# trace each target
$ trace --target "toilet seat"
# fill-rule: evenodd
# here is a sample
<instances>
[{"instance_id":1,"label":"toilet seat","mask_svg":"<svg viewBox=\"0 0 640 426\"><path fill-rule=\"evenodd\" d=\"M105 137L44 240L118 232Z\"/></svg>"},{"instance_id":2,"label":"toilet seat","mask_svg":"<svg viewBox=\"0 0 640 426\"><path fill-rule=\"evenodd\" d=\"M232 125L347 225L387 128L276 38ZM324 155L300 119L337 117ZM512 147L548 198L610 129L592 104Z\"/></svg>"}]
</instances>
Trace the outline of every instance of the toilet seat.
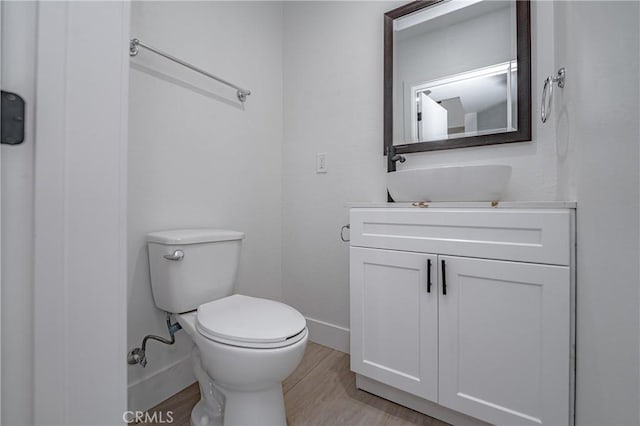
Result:
<instances>
[{"instance_id":1,"label":"toilet seat","mask_svg":"<svg viewBox=\"0 0 640 426\"><path fill-rule=\"evenodd\" d=\"M198 306L196 318L196 329L200 334L209 339L220 343L249 348L275 348L287 346L299 341L307 335L306 320L297 310L285 304L270 300L240 295L233 295Z\"/></svg>"}]
</instances>

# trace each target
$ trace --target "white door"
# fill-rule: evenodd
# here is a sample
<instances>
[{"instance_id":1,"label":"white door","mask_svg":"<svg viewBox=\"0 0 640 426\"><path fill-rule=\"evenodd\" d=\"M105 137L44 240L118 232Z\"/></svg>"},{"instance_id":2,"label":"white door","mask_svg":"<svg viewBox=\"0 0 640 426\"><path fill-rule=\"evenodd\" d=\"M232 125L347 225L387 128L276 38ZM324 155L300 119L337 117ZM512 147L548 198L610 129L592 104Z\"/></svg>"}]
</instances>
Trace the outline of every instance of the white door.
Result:
<instances>
[{"instance_id":1,"label":"white door","mask_svg":"<svg viewBox=\"0 0 640 426\"><path fill-rule=\"evenodd\" d=\"M350 251L351 331L351 369L355 372L386 384L432 401L437 401L437 354L438 294L436 272L436 256L419 253L352 247Z\"/></svg>"},{"instance_id":2,"label":"white door","mask_svg":"<svg viewBox=\"0 0 640 426\"><path fill-rule=\"evenodd\" d=\"M420 93L420 121L418 121L419 129L418 141L426 141L444 139L448 138L448 111L424 93Z\"/></svg>"},{"instance_id":3,"label":"white door","mask_svg":"<svg viewBox=\"0 0 640 426\"><path fill-rule=\"evenodd\" d=\"M439 384L439 404L497 425L565 425L569 423L570 343L570 275L568 267L454 257L440 256L438 262L441 285L447 292L440 295L439 348L440 379Z\"/></svg>"},{"instance_id":4,"label":"white door","mask_svg":"<svg viewBox=\"0 0 640 426\"><path fill-rule=\"evenodd\" d=\"M2 5L0 5L0 46L2 46L3 31L2 20ZM2 275L2 266L0 261L0 294L1 296L3 286L1 277ZM0 201L1 199L1 188L2 184L1 179L2 172L1 163L1 149L0 152ZM1 227L0 225L0 259L1 259L2 246L4 245L2 238ZM0 419L2 419L2 397L1 386L0 389ZM1 375L2 365L1 354L0 357L0 383L2 383L2 379ZM0 53L0 82L1 80L2 60L2 56ZM1 329L1 297L0 295L0 331ZM0 354L2 353L1 346L2 339L0 335ZM1 222L2 212L0 208L0 224Z\"/></svg>"}]
</instances>

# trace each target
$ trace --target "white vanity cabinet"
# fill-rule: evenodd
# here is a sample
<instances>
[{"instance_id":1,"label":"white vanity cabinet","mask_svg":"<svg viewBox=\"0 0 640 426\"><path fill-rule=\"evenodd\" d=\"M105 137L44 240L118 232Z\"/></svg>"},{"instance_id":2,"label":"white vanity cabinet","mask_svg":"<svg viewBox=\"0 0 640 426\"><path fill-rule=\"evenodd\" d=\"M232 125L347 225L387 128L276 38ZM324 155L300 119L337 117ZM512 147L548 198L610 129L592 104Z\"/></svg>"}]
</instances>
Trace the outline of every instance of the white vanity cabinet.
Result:
<instances>
[{"instance_id":1,"label":"white vanity cabinet","mask_svg":"<svg viewBox=\"0 0 640 426\"><path fill-rule=\"evenodd\" d=\"M351 306L351 369L370 383L377 383L402 391L459 413L497 425L571 425L572 373L571 347L572 343L572 234L574 213L572 209L541 209L433 208L351 208L350 284ZM359 379L359 387L379 395L376 387L362 386ZM442 412L432 413L418 406L412 408L443 418ZM393 391L381 395L393 400Z\"/></svg>"},{"instance_id":2,"label":"white vanity cabinet","mask_svg":"<svg viewBox=\"0 0 640 426\"><path fill-rule=\"evenodd\" d=\"M429 400L436 401L438 393L438 310L436 271L437 256L418 253L352 247L350 251L351 273L350 281L351 309L356 315L351 316L351 366L354 371Z\"/></svg>"}]
</instances>

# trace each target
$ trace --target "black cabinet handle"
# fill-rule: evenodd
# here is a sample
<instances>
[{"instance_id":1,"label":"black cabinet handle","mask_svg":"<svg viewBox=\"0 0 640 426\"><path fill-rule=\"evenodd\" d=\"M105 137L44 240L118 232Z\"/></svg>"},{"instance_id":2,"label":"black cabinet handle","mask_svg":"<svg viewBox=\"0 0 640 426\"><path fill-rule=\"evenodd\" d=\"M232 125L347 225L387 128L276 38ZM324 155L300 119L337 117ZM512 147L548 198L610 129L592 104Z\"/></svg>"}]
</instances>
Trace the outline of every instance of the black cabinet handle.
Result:
<instances>
[{"instance_id":1,"label":"black cabinet handle","mask_svg":"<svg viewBox=\"0 0 640 426\"><path fill-rule=\"evenodd\" d=\"M431 278L431 263L432 265L431 259L427 259L427 293L430 293L431 291L431 283L432 285Z\"/></svg>"},{"instance_id":2,"label":"black cabinet handle","mask_svg":"<svg viewBox=\"0 0 640 426\"><path fill-rule=\"evenodd\" d=\"M442 260L441 262L442 276L442 291L443 295L446 295L446 275L445 266L446 268L445 260Z\"/></svg>"}]
</instances>

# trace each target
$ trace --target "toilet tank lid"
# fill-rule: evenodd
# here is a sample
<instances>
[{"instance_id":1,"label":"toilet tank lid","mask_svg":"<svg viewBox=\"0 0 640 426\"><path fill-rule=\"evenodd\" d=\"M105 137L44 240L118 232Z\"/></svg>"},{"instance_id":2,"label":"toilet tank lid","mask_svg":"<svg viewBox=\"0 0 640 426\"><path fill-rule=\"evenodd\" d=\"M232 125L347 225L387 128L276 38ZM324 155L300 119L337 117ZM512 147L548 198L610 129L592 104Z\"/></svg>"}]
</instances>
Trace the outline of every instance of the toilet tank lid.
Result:
<instances>
[{"instance_id":1,"label":"toilet tank lid","mask_svg":"<svg viewBox=\"0 0 640 426\"><path fill-rule=\"evenodd\" d=\"M203 228L199 229L185 229L154 232L147 234L146 239L147 242L168 245L175 245L192 244L214 242L236 240L240 240L245 238L245 234L242 232L230 230Z\"/></svg>"}]
</instances>

